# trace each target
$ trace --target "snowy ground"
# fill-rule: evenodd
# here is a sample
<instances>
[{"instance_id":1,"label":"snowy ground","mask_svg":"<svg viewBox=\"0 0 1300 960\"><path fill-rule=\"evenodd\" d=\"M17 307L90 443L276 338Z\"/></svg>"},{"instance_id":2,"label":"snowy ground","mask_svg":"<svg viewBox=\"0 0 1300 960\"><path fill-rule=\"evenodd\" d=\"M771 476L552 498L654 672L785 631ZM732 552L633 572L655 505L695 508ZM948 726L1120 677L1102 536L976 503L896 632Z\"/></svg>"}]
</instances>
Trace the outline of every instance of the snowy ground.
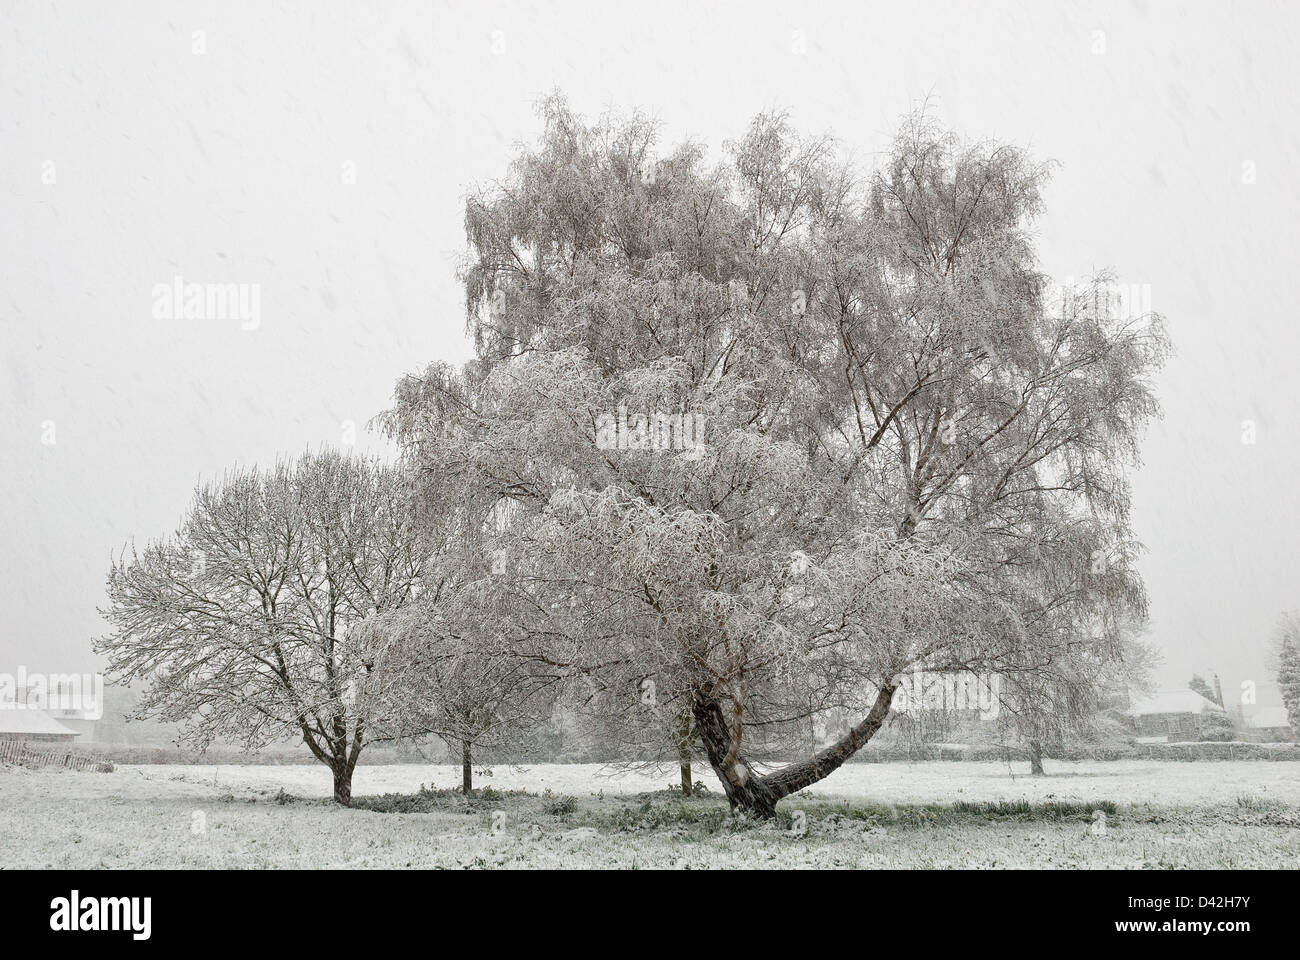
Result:
<instances>
[{"instance_id":1,"label":"snowy ground","mask_svg":"<svg viewBox=\"0 0 1300 960\"><path fill-rule=\"evenodd\" d=\"M1047 777L1031 779L1021 764L936 762L848 765L814 789L784 801L780 821L755 826L731 822L712 776L696 772L714 793L687 801L666 791L676 772L622 772L591 765L498 766L475 784L496 791L465 800L449 793L426 797L420 812L392 813L342 809L327 801L331 778L322 766L120 766L112 775L0 767L0 867L521 867L526 866L755 867L1300 867L1300 762L1049 762ZM407 765L358 767L353 791L358 798L456 786L457 768ZM983 814L984 802L1029 801L1025 813ZM1104 834L1090 829L1088 811L1112 803ZM1049 815L1059 802L1073 802L1078 811Z\"/></svg>"},{"instance_id":2,"label":"snowy ground","mask_svg":"<svg viewBox=\"0 0 1300 960\"><path fill-rule=\"evenodd\" d=\"M955 800L1056 799L1107 799L1122 803L1141 802L1177 805L1208 805L1234 801L1241 795L1256 795L1300 806L1300 762L1221 761L1204 763L1144 761L1045 762L1050 777L1029 777L1027 763L930 762L849 764L804 792L811 795L891 802L946 802ZM674 767L659 772L621 769L591 764L541 764L521 767L493 766L490 776L475 776L475 787L575 795L631 795L668 788L679 776ZM303 797L329 797L332 791L331 775L323 765L265 766L202 766L148 765L119 768L122 779L137 776L144 780L192 780L224 789L279 789ZM422 785L438 788L459 788L462 773L458 766L434 765L358 766L353 783L354 795L415 791ZM712 771L695 767L694 776L712 791L722 790Z\"/></svg>"}]
</instances>

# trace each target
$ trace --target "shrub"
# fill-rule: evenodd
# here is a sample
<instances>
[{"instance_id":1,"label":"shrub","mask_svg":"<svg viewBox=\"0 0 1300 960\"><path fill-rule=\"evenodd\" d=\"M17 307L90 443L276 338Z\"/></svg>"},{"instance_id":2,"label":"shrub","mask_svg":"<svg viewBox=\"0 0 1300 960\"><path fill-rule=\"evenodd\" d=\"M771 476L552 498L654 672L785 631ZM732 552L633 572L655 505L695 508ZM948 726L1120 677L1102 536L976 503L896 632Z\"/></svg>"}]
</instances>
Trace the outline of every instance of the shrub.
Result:
<instances>
[{"instance_id":1,"label":"shrub","mask_svg":"<svg viewBox=\"0 0 1300 960\"><path fill-rule=\"evenodd\" d=\"M547 807L547 812L554 816L566 816L572 814L577 810L578 804L577 798L572 796L562 795L551 798Z\"/></svg>"}]
</instances>

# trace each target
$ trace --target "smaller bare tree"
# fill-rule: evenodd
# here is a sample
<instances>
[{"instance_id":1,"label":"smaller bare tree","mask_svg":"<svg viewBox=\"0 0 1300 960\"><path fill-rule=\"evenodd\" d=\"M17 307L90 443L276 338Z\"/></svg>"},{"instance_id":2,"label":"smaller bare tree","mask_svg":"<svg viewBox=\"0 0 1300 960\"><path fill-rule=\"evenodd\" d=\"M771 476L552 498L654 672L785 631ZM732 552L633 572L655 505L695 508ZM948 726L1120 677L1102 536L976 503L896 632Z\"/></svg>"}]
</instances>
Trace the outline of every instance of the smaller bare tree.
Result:
<instances>
[{"instance_id":1,"label":"smaller bare tree","mask_svg":"<svg viewBox=\"0 0 1300 960\"><path fill-rule=\"evenodd\" d=\"M1061 748L1068 739L1093 734L1103 710L1126 693L1146 694L1153 689L1152 670L1159 657L1151 646L1140 638L1141 624L1136 619L1113 631L1096 631L1097 636L1088 638L1078 635L1063 637L1050 666L1007 671L1008 681L1001 699L1000 712L1026 747L1032 775L1044 775L1043 759L1046 749ZM1075 629L1084 635L1087 626L1079 624Z\"/></svg>"},{"instance_id":2,"label":"smaller bare tree","mask_svg":"<svg viewBox=\"0 0 1300 960\"><path fill-rule=\"evenodd\" d=\"M417 602L371 620L366 627L382 654L375 664L376 677L385 687L386 720L396 737L435 736L444 742L453 758L460 757L463 791L467 796L473 789L473 759L483 753L520 748L548 715L559 674L513 648L499 631L494 631L484 597L491 566L478 535L462 539L447 532L456 528L449 523L441 525L441 538L429 544L424 591Z\"/></svg>"}]
</instances>

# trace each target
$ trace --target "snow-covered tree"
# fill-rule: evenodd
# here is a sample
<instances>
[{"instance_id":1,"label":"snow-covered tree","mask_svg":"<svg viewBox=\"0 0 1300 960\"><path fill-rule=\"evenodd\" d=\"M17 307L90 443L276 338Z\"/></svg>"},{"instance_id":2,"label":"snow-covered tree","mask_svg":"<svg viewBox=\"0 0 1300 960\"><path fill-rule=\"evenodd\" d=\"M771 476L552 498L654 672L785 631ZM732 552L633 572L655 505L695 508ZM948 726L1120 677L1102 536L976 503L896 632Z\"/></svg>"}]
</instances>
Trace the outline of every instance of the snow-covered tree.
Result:
<instances>
[{"instance_id":1,"label":"snow-covered tree","mask_svg":"<svg viewBox=\"0 0 1300 960\"><path fill-rule=\"evenodd\" d=\"M1275 633L1275 652L1276 674L1284 706L1288 712L1289 722L1293 729L1300 735L1300 614L1289 612L1280 617Z\"/></svg>"},{"instance_id":2,"label":"snow-covered tree","mask_svg":"<svg viewBox=\"0 0 1300 960\"><path fill-rule=\"evenodd\" d=\"M1151 646L1138 636L1141 624L1133 623L1127 629L1120 624L1115 642L1062 642L1055 644L1056 655L1051 664L1036 670L1024 670L1005 677L999 689L1001 727L1014 732L1026 747L1033 775L1044 775L1043 758L1048 749L1059 749L1070 739L1095 733L1104 708L1134 695L1145 695L1153 691L1152 669L1159 657Z\"/></svg>"},{"instance_id":3,"label":"snow-covered tree","mask_svg":"<svg viewBox=\"0 0 1300 960\"><path fill-rule=\"evenodd\" d=\"M299 738L333 772L335 800L349 804L353 771L365 744L400 736L382 687L370 679L380 651L362 625L366 618L397 609L416 596L422 565L406 515L406 482L397 468L324 450L264 469L237 469L199 487L176 535L124 554L109 570L106 617L114 629L96 647L109 658L109 672L126 683L138 678L148 681L140 713L183 723L187 739L203 747L218 737L254 748L286 738Z\"/></svg>"},{"instance_id":4,"label":"snow-covered tree","mask_svg":"<svg viewBox=\"0 0 1300 960\"><path fill-rule=\"evenodd\" d=\"M780 799L827 776L864 745L887 718L900 675L913 668L1049 674L1074 645L1090 644L1102 659L1118 652L1121 624L1142 613L1145 593L1133 569L1126 476L1144 423L1158 411L1148 380L1167 350L1157 319L1114 314L1103 280L1050 299L1029 239L1046 169L1009 145L960 142L920 115L907 121L880 170L865 175L838 161L831 140L800 138L781 116L760 115L715 167L689 142L657 158L655 125L639 116L585 123L555 97L542 104L545 130L538 148L520 153L503 181L468 200L466 300L478 357L459 371L440 365L403 380L385 420L429 492L454 487L476 503L512 503L515 518L495 536L508 560L483 596L484 611L520 655L621 696L630 715L652 682L662 725L689 709L695 731L734 808L769 817ZM829 746L768 773L761 769L814 714L834 708L860 718Z\"/></svg>"},{"instance_id":5,"label":"snow-covered tree","mask_svg":"<svg viewBox=\"0 0 1300 960\"><path fill-rule=\"evenodd\" d=\"M485 751L520 748L548 715L561 674L518 654L505 634L496 630L479 601L490 573L481 554L452 539L426 558L424 588L417 601L367 621L366 627L380 651L375 668L375 681L383 685L389 710L384 720L401 736L437 736L462 766L462 791L468 795L473 787L473 760Z\"/></svg>"},{"instance_id":6,"label":"snow-covered tree","mask_svg":"<svg viewBox=\"0 0 1300 960\"><path fill-rule=\"evenodd\" d=\"M1194 674L1189 682L1189 689L1199 694L1212 702L1217 702L1214 690L1206 680L1198 674Z\"/></svg>"}]
</instances>

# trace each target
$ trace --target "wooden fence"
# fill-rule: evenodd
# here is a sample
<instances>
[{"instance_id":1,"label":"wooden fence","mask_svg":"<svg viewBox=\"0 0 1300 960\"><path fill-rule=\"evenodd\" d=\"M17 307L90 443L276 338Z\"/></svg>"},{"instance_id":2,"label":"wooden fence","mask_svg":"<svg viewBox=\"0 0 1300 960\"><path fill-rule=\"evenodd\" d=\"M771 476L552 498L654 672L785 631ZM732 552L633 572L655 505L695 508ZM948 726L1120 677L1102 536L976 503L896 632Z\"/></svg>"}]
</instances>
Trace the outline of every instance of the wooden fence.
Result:
<instances>
[{"instance_id":1,"label":"wooden fence","mask_svg":"<svg viewBox=\"0 0 1300 960\"><path fill-rule=\"evenodd\" d=\"M0 762L32 767L58 766L76 770L90 770L98 772L113 772L113 764L94 757L73 753L69 751L33 749L33 745L25 741L0 740Z\"/></svg>"}]
</instances>

